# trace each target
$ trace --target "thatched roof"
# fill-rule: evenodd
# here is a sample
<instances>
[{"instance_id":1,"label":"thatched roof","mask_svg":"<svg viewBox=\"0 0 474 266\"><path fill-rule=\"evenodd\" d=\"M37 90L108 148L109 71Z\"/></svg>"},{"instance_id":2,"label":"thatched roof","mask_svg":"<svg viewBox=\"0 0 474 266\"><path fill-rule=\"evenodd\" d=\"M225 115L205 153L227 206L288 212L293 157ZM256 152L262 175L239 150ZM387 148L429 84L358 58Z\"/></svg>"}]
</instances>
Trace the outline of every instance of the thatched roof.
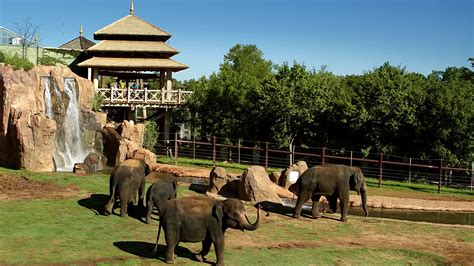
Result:
<instances>
[{"instance_id":1,"label":"thatched roof","mask_svg":"<svg viewBox=\"0 0 474 266\"><path fill-rule=\"evenodd\" d=\"M94 46L95 43L82 36L79 36L72 40L58 47L58 48L63 49L67 49L81 51L88 49L90 47Z\"/></svg>"},{"instance_id":2,"label":"thatched roof","mask_svg":"<svg viewBox=\"0 0 474 266\"><path fill-rule=\"evenodd\" d=\"M180 53L179 52L165 43L160 41L135 41L113 40L104 40L89 48L87 52L136 52L157 53L161 53L168 54L170 56Z\"/></svg>"},{"instance_id":3,"label":"thatched roof","mask_svg":"<svg viewBox=\"0 0 474 266\"><path fill-rule=\"evenodd\" d=\"M132 15L128 15L122 18L103 28L99 30L94 33L94 39L98 40L113 39L137 39L158 40L165 41L171 37L170 34L155 26L147 22L136 16Z\"/></svg>"},{"instance_id":4,"label":"thatched roof","mask_svg":"<svg viewBox=\"0 0 474 266\"><path fill-rule=\"evenodd\" d=\"M163 58L128 58L106 57L93 57L78 64L78 66L83 67L94 67L106 69L127 70L159 70L168 69L175 72L188 68L188 66L175 61L171 59Z\"/></svg>"}]
</instances>

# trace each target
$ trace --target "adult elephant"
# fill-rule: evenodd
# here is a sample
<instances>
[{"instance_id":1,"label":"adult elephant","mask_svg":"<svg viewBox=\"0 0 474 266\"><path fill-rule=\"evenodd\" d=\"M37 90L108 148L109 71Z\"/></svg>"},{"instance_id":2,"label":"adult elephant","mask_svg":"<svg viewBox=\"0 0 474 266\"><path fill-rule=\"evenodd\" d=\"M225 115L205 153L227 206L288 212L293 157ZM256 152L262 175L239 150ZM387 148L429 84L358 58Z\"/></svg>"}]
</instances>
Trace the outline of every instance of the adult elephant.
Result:
<instances>
[{"instance_id":1,"label":"adult elephant","mask_svg":"<svg viewBox=\"0 0 474 266\"><path fill-rule=\"evenodd\" d=\"M163 208L166 201L171 200L176 198L176 191L177 183L176 179L172 178L167 178L163 179L159 179L154 182L148 189L146 195L147 210L146 223L148 224L151 219L151 214L154 208L158 209L158 214L160 214ZM148 177L156 173L151 173Z\"/></svg>"},{"instance_id":2,"label":"adult elephant","mask_svg":"<svg viewBox=\"0 0 474 266\"><path fill-rule=\"evenodd\" d=\"M202 242L202 251L195 257L200 261L204 261L204 258L208 253L213 242L217 260L217 265L223 265L224 261L224 233L229 228L245 230L256 230L259 226L261 222L260 215L260 210L258 207L256 223L251 224L247 217L245 208L240 200L230 198L223 201L205 197L188 197L171 200L166 203L160 216L157 240L154 252L156 255L161 228L163 227L167 246L166 250L165 259L165 263L174 263L174 250L180 241L187 242Z\"/></svg>"},{"instance_id":3,"label":"adult elephant","mask_svg":"<svg viewBox=\"0 0 474 266\"><path fill-rule=\"evenodd\" d=\"M111 174L109 182L110 197L108 202L105 206L105 212L109 214L113 213L113 209L116 199L120 199L121 216L127 216L128 204L134 201L138 191L138 206L144 208L143 202L145 182L145 178L150 172L150 168L143 160L131 159L127 159L115 167Z\"/></svg>"},{"instance_id":4,"label":"adult elephant","mask_svg":"<svg viewBox=\"0 0 474 266\"><path fill-rule=\"evenodd\" d=\"M347 221L347 215L349 204L349 190L355 191L361 196L362 206L366 216L368 216L367 205L367 188L365 178L360 168L333 164L324 164L326 165L317 166L310 168L303 173L296 182L295 194L298 196L293 215L294 218L299 218L303 204L311 198L312 202L312 217L316 218L320 217L319 210L319 200L323 194L328 200L331 209L334 213L337 208L337 199L339 199L340 205L341 216L340 220L344 222Z\"/></svg>"}]
</instances>

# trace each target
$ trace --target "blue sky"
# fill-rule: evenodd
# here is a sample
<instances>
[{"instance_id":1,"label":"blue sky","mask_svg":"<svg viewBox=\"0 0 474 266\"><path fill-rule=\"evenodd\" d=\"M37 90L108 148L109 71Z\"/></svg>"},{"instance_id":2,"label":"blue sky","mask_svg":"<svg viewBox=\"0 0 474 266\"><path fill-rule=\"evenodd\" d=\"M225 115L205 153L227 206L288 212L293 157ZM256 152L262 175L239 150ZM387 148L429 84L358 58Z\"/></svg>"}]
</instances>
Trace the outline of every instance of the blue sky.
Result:
<instances>
[{"instance_id":1,"label":"blue sky","mask_svg":"<svg viewBox=\"0 0 474 266\"><path fill-rule=\"evenodd\" d=\"M332 72L338 75L359 74L373 69L388 61L393 65L405 67L408 71L428 74L433 70L443 70L448 66L469 67L468 58L474 56L474 1L470 0L326 0L322 1L314 0L175 0L171 1L157 0L135 0L135 15L159 27L173 35L168 43L181 52L172 58L187 65L189 69L176 73L174 77L181 80L196 78L218 71L224 56L234 44L255 44L263 52L266 59L278 64L295 61L317 69L324 65ZM93 40L93 32L129 14L130 0L0 0L0 25L15 31L15 23L20 23L28 19L38 27L41 45L56 47L78 36L80 25L84 26L84 36Z\"/></svg>"}]
</instances>

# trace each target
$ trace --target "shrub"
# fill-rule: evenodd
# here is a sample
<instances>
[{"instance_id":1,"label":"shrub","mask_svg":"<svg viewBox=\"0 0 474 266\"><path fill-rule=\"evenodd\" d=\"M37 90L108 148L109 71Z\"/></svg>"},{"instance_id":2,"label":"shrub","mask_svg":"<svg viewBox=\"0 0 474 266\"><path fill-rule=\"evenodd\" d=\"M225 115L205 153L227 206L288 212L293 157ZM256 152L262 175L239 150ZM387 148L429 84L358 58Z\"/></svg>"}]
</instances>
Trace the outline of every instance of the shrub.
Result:
<instances>
[{"instance_id":1,"label":"shrub","mask_svg":"<svg viewBox=\"0 0 474 266\"><path fill-rule=\"evenodd\" d=\"M5 55L5 64L8 64L12 66L15 70L22 69L26 71L27 71L33 68L34 64L23 58L19 57L17 53L16 53L12 56L8 55Z\"/></svg>"},{"instance_id":2,"label":"shrub","mask_svg":"<svg viewBox=\"0 0 474 266\"><path fill-rule=\"evenodd\" d=\"M0 63L1 63L5 62L5 58L6 58L5 54L1 51L0 52Z\"/></svg>"},{"instance_id":3,"label":"shrub","mask_svg":"<svg viewBox=\"0 0 474 266\"><path fill-rule=\"evenodd\" d=\"M156 122L152 121L148 121L144 123L145 127L144 138L143 144L144 148L145 148L153 152L155 152L155 144L157 143L158 135L157 125Z\"/></svg>"},{"instance_id":4,"label":"shrub","mask_svg":"<svg viewBox=\"0 0 474 266\"><path fill-rule=\"evenodd\" d=\"M96 92L94 92L94 98L92 100L92 110L96 112L100 110L102 106L102 103L105 98L106 97Z\"/></svg>"}]
</instances>

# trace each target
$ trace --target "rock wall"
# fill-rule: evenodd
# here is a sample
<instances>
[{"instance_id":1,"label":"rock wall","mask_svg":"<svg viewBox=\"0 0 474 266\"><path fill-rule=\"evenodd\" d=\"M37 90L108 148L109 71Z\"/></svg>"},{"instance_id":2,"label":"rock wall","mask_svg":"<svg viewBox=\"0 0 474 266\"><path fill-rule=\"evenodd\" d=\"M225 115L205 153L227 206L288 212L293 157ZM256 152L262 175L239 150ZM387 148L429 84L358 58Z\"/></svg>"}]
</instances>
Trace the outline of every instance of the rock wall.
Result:
<instances>
[{"instance_id":1,"label":"rock wall","mask_svg":"<svg viewBox=\"0 0 474 266\"><path fill-rule=\"evenodd\" d=\"M68 68L44 66L35 66L31 71L14 70L8 65L0 66L0 148L0 166L18 169L22 168L33 171L53 171L55 167L53 157L56 133L58 128L56 121L47 118L44 98L45 90L41 77L51 77L57 84L60 91L64 86L64 78L72 78L76 81L77 97L80 110L84 117L84 125L87 145L101 149L101 134L97 134L105 122L105 118L100 118L91 111L91 104L94 93L92 82L76 75Z\"/></svg>"}]
</instances>

